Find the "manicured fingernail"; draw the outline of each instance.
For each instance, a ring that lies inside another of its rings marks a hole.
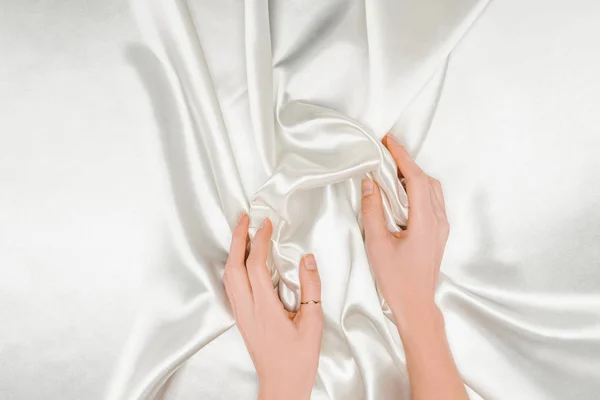
[[[362,196],[365,197],[366,197],[372,194],[373,192],[373,182],[368,178],[364,178],[362,182]]]
[[[314,257],[314,255],[310,254],[304,257],[304,266],[306,270],[310,270],[313,271],[317,269],[316,261]]]
[[[246,214],[245,212],[241,212],[238,217],[237,220],[238,223],[240,223]]]

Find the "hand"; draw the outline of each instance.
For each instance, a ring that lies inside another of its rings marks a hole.
[[[383,295],[392,310],[403,344],[411,390],[411,399],[416,400],[436,399],[459,400],[469,400],[452,355],[445,332],[442,314],[435,304],[434,297],[441,262],[449,231],[443,195],[439,182],[425,174],[413,161],[404,148],[389,135],[383,140],[405,179],[410,209],[406,230],[393,234],[388,231],[384,218],[381,194],[376,184],[368,179],[363,180],[362,191],[362,209],[367,253]]]
[[[313,300],[320,302],[303,304],[297,314],[287,313],[273,288],[266,262],[272,230],[272,224],[268,219],[264,220],[255,236],[247,260],[246,253],[248,238],[249,217],[243,213],[233,234],[230,253],[225,268],[224,283],[237,326],[243,338],[257,372],[260,385],[260,399],[309,399],[317,371],[323,325],[323,316],[320,301],[321,297],[320,280],[314,255],[307,255],[302,259],[299,271],[302,302]]]
[[[389,233],[384,218],[381,194],[376,184],[368,178],[362,181],[362,208],[366,247],[372,268],[384,298],[390,306],[401,334],[404,329],[419,322],[435,319],[438,311],[434,301],[434,296],[442,258],[449,231],[449,226],[446,215],[444,199],[440,183],[427,175],[416,165],[407,152],[390,134],[384,138],[384,143],[390,152],[404,178],[410,206],[407,229],[398,233]]]

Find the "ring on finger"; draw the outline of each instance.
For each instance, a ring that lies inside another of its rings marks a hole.
[[[320,304],[321,302],[321,300],[310,300],[306,301],[300,302],[301,305],[312,304]]]

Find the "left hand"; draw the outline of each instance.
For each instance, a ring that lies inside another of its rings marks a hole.
[[[323,315],[320,301],[321,297],[320,280],[314,256],[309,254],[302,259],[299,271],[302,302],[313,300],[320,302],[303,304],[297,314],[290,314],[284,308],[273,288],[266,262],[272,228],[271,220],[265,219],[255,235],[249,254],[246,260],[249,220],[248,215],[242,214],[233,235],[230,253],[225,267],[224,284],[238,328],[243,338],[257,372],[260,385],[260,399],[266,400],[275,399],[309,399],[317,372],[323,325]]]

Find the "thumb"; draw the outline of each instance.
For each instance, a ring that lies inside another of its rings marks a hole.
[[[308,253],[301,261],[299,271],[299,276],[301,291],[301,304],[300,309],[296,317],[300,330],[316,330],[321,334],[323,323],[323,316],[321,302],[321,282],[317,267],[316,261],[314,255]]]
[[[378,238],[383,236],[389,232],[386,225],[383,212],[383,207],[381,195],[378,185],[369,178],[365,178],[362,182],[362,205],[361,209],[365,234],[365,240],[375,240]]]

